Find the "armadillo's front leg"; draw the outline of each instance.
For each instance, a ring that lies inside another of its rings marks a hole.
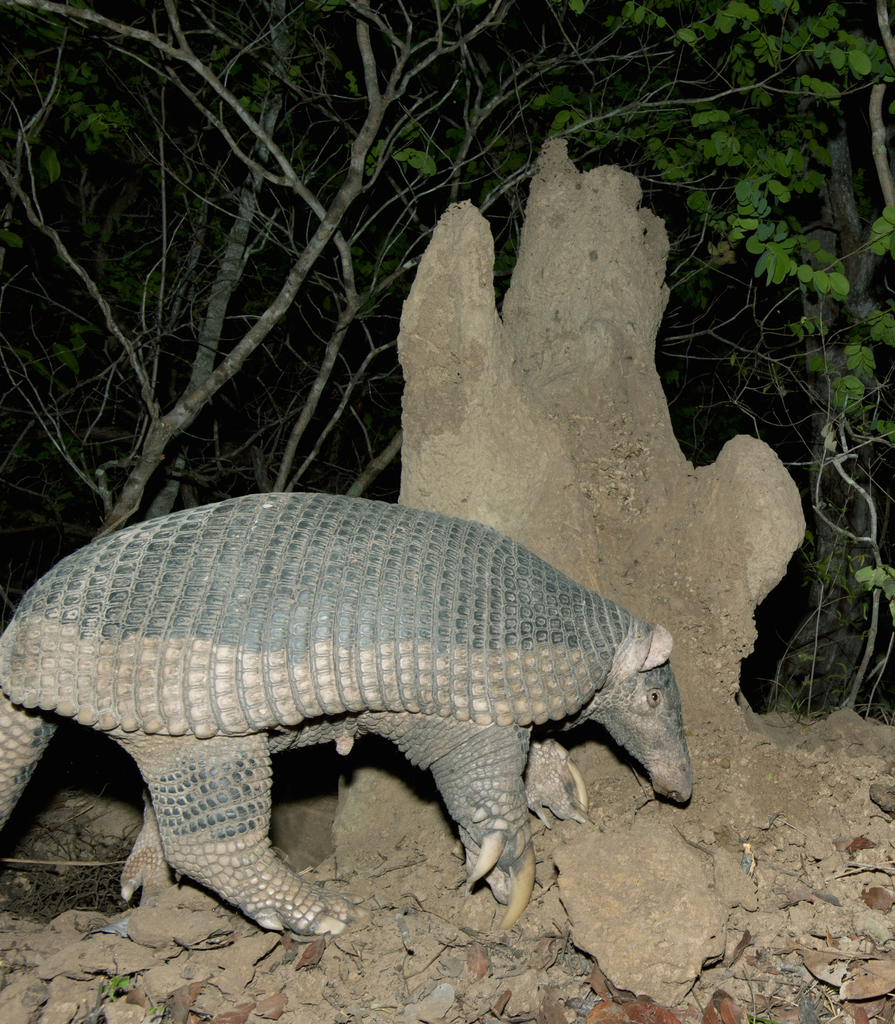
[[[477,859],[468,879],[470,885],[498,867],[510,877],[509,907],[500,927],[509,929],[527,906],[534,883],[535,864],[526,794],[522,780],[528,751],[529,733],[517,726],[478,726],[473,723],[416,714],[380,715],[371,714],[360,716],[364,729],[387,736],[399,745],[413,763],[430,768],[450,814],[461,827],[461,838]]]
[[[347,898],[304,882],[272,854],[267,834],[270,814],[270,764],[266,734],[237,737],[216,736],[204,741],[188,735],[179,737],[117,734],[116,738],[134,757],[149,788],[166,861],[176,870],[209,887],[267,929],[288,928],[300,934],[339,932],[362,915]]]
[[[523,777],[529,809],[538,816],[547,828],[552,827],[542,808],[547,807],[556,818],[563,820],[573,819],[583,824],[588,820],[589,799],[583,777],[566,749],[554,740],[548,739],[540,742],[532,741],[529,747],[528,763]],[[487,875],[486,880],[498,902],[508,904],[511,900],[512,883],[510,877],[497,866]],[[468,835],[463,838],[467,851],[467,866],[471,873],[481,854],[478,845]]]

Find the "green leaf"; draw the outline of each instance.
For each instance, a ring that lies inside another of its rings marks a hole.
[[[774,284],[780,284],[789,273],[793,263],[787,256],[777,254],[776,263],[774,267],[772,278]]]
[[[880,589],[889,603],[890,613],[895,621],[895,569],[887,565],[882,565],[877,567],[863,567],[855,570],[855,577],[858,582],[863,584],[868,590]]]
[[[752,190],[752,183],[747,180],[740,180],[735,187],[735,193],[737,200],[740,204],[745,204],[751,202]]]
[[[870,74],[872,67],[870,59],[864,50],[854,49],[848,50],[848,59],[851,70],[856,76],[861,77]]]
[[[45,147],[42,151],[40,157],[40,163],[46,172],[51,183],[55,182],[59,177],[61,173],[61,167],[55,150],[51,147]]]
[[[829,275],[823,271],[815,271],[813,278],[813,282],[817,291],[822,294],[828,294],[830,290],[831,286]]]
[[[802,264],[798,267],[797,276],[801,282],[807,284],[812,281],[815,273],[813,268],[806,264]]]
[[[752,22],[757,21],[759,17],[759,12],[747,4],[738,0],[733,0],[728,5],[725,11],[726,15],[733,18],[746,20]]]
[[[848,294],[850,286],[846,277],[840,273],[836,272],[832,272],[829,276],[832,289],[839,297],[844,297]]]
[[[419,171],[422,177],[429,177],[437,172],[435,163],[427,153],[413,148],[406,148],[393,154],[395,160],[405,163]]]
[[[688,28],[680,28],[677,33],[677,37],[683,42],[690,44],[696,43],[697,36],[695,32]]]
[[[23,244],[23,240],[18,234],[4,229],[0,229],[0,245],[1,245],[11,248],[22,248]]]
[[[77,358],[69,348],[57,343],[53,345],[53,352],[62,364],[71,369],[76,375],[79,371],[79,364]]]

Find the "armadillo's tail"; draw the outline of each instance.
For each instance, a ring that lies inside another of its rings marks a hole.
[[[55,724],[40,715],[13,704],[0,691],[0,829],[4,825],[18,800],[44,750],[55,730]]]

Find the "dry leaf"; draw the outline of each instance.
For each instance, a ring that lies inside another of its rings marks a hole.
[[[671,1011],[648,999],[636,999],[624,1003],[604,1002],[597,1004],[588,1016],[586,1024],[680,1024],[679,1018]]]
[[[606,1002],[622,1003],[632,1001],[637,998],[633,992],[617,988],[601,971],[597,962],[594,963],[589,976],[589,984],[598,997]]]
[[[150,1002],[142,985],[130,986],[125,997],[125,1003],[129,1004],[138,1005],[146,1009]]]
[[[861,899],[872,909],[880,910],[885,912],[890,910],[895,900],[895,891],[883,887],[875,886],[861,891]]]
[[[511,990],[507,989],[500,996],[492,1007],[492,1012],[495,1016],[500,1017],[504,1010],[512,994]]]
[[[278,1020],[282,1015],[285,1010],[288,999],[287,995],[283,992],[279,992],[262,998],[256,1005],[254,1012],[256,1015],[265,1019]]]
[[[706,1006],[702,1016],[701,1024],[720,1024],[719,1018],[716,1009],[710,1000]]]
[[[295,970],[315,965],[319,963],[326,948],[326,941],[325,936],[320,936],[308,944],[301,956],[296,962],[295,966]]]
[[[212,1024],[245,1024],[253,1010],[255,1005],[252,1001],[238,1004],[232,1008],[217,1015],[213,1019]]]
[[[794,882],[788,886],[775,888],[774,892],[785,897],[785,902],[781,904],[780,909],[797,904],[802,901],[814,903],[815,899],[813,893],[807,887],[798,882]]]
[[[470,945],[467,956],[467,969],[474,979],[478,980],[486,976],[490,969],[490,961],[486,950],[480,943],[475,942]]]
[[[865,1000],[880,997],[895,989],[895,959],[872,959],[852,966],[850,979],[843,982],[840,988],[840,997],[845,1000]]]
[[[538,970],[545,970],[554,964],[557,958],[559,950],[559,943],[556,938],[542,937],[538,942],[536,949],[528,965],[530,968]]]
[[[542,989],[542,993],[539,1022],[542,1017],[545,1024],[567,1024],[565,1013],[561,1005],[553,996],[550,992]]]
[[[589,984],[596,995],[603,1001],[610,1001],[611,997],[607,980],[595,961],[589,976]]]
[[[723,1024],[746,1024],[746,1019],[742,1012],[735,1003],[730,995],[725,990],[716,990],[713,994],[711,1001],[719,1015]]]
[[[863,1006],[855,1006],[855,1024],[869,1024],[869,1019],[866,1011]]]
[[[845,848],[845,852],[852,852],[863,849],[875,848],[878,844],[875,842],[864,837],[857,837],[851,841],[849,845]]]
[[[752,940],[751,932],[747,929],[744,933],[734,949],[732,956],[728,965],[728,968],[732,967],[737,961],[744,951],[750,944]]]
[[[167,1008],[172,1024],[187,1024],[190,1009],[194,1001],[206,986],[206,982],[202,981],[181,986],[167,999]]]
[[[814,977],[829,984],[840,986],[847,972],[847,955],[836,951],[829,952],[806,949],[802,951],[803,961],[806,968]]]

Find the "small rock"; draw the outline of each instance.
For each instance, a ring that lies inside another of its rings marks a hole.
[[[723,955],[727,912],[717,895],[724,876],[715,877],[713,858],[691,847],[670,827],[645,821],[619,833],[592,834],[553,853],[560,872],[560,894],[572,924],[573,943],[595,957],[604,973],[619,987],[647,993],[663,1005],[676,1005],[682,1000],[701,971],[704,961]]]
[[[428,1024],[439,1021],[444,1018],[454,1001],[454,989],[449,983],[441,983],[427,996],[417,1003],[408,1005],[405,1010],[405,1022],[419,1021]]]
[[[223,921],[214,911],[204,911],[184,912],[174,916],[168,908],[152,907],[137,907],[130,912],[127,935],[133,942],[154,948],[165,945],[173,940],[180,945],[188,947],[199,943],[221,928]]]
[[[59,1002],[55,1001],[47,1004],[44,1008],[39,1020],[39,1024],[70,1024],[79,1015],[80,1007],[79,1003],[73,1002]]]
[[[138,1005],[125,1003],[122,999],[102,1006],[107,1024],[143,1024],[145,1013],[144,1008]]]
[[[895,816],[895,788],[886,785],[881,783],[873,783],[869,788],[869,794],[871,801],[881,808],[885,812]]]
[[[460,976],[465,966],[464,961],[445,953],[441,955],[438,960],[436,966],[440,974],[446,977],[456,978]]]
[[[13,981],[0,993],[0,1020],[5,1024],[29,1024],[34,1010],[46,1002],[49,994],[49,987],[30,975]]]

